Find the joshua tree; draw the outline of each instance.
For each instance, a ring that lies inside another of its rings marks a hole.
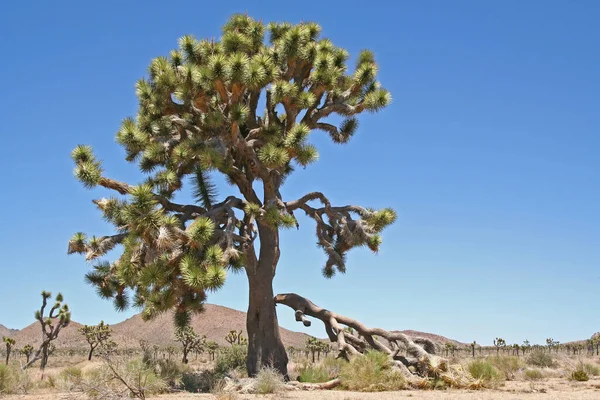
[[[512,345],[513,352],[513,356],[516,353],[517,358],[519,355],[519,350],[521,349],[520,345],[519,345],[515,343],[515,344]]]
[[[84,336],[90,347],[90,350],[88,356],[88,360],[91,360],[94,351],[96,347],[109,340],[111,336],[112,331],[109,325],[102,321],[97,325],[92,326],[84,325],[77,330]]]
[[[167,346],[169,347],[166,347],[165,351],[169,360],[173,357],[176,352],[176,348],[172,346]]]
[[[496,347],[497,355],[499,355],[499,353],[500,349],[505,347],[506,345],[506,343],[504,339],[500,338],[496,338],[493,342],[495,347]]]
[[[471,344],[471,348],[472,356],[474,359],[475,355],[475,349],[477,344],[476,341],[473,341]]]
[[[32,345],[28,344],[26,344],[20,351],[20,353],[24,355],[26,358],[26,363],[28,363],[32,354],[34,349]]]
[[[215,354],[218,348],[218,344],[216,342],[212,341],[208,341],[207,343],[206,341],[205,347],[207,351],[209,354],[211,361],[215,359]]]
[[[12,349],[16,342],[15,339],[8,337],[3,336],[3,342],[5,343],[6,347],[6,360],[5,358],[6,365],[8,365],[10,356]]]
[[[522,346],[521,344],[521,348],[523,355],[531,348],[530,342],[528,340],[524,340]]]
[[[203,347],[206,340],[206,336],[200,337],[194,330],[191,326],[186,326],[184,327],[177,327],[175,333],[175,340],[180,343],[181,343],[183,356],[182,359],[182,363],[187,364],[189,359],[187,357],[190,351],[200,351]]]
[[[243,335],[243,334],[242,330],[238,331],[234,330],[232,330],[226,335],[225,340],[232,345],[245,345],[247,344],[247,340]]]
[[[40,310],[35,311],[35,319],[39,321],[42,329],[42,342],[32,359],[23,366],[23,369],[26,369],[36,361],[41,359],[40,368],[43,372],[47,363],[48,357],[53,351],[55,347],[52,342],[57,338],[62,328],[68,326],[71,320],[71,314],[68,305],[63,303],[63,297],[61,293],[57,294],[54,304],[50,310],[47,317],[43,316],[47,303],[48,299],[52,296],[50,292],[43,291],[41,294],[42,298],[42,304]]]
[[[314,364],[315,360],[315,355],[319,350],[320,352],[321,345],[321,341],[314,337],[308,337],[306,341],[306,349],[311,353],[312,357],[312,361]]]
[[[282,186],[297,166],[305,167],[318,159],[317,149],[307,141],[313,131],[323,131],[336,143],[347,143],[358,129],[358,114],[378,111],[390,104],[391,96],[377,81],[377,67],[372,53],[366,50],[357,55],[354,71],[348,71],[348,52],[319,37],[321,27],[314,23],[264,25],[245,15],[234,15],[224,27],[221,40],[199,40],[185,35],[168,57],[159,57],[150,62],[149,77],[139,80],[135,89],[140,103],[136,118],[124,119],[116,140],[125,148],[127,161],[137,161],[141,171],[148,174],[146,180],[136,186],[108,178],[90,146],[78,146],[72,153],[76,176],[87,189],[100,186],[114,191],[121,196],[94,201],[105,218],[116,227],[117,234],[89,238],[83,233],[76,234],[69,242],[69,253],[85,254],[87,260],[98,259],[119,244],[123,245],[123,254],[113,263],[99,261],[86,278],[105,298],[113,298],[118,310],[133,304],[144,308],[143,315],[147,320],[168,309],[175,309],[176,322],[182,326],[188,322],[191,312],[201,311],[207,291],[216,290],[224,284],[227,269],[245,269],[249,285],[249,303],[247,315],[248,349],[247,371],[252,377],[262,365],[270,365],[286,376],[287,356],[279,334],[272,284],[280,256],[279,229],[299,226],[293,213],[303,211],[316,223],[318,244],[325,252],[327,259],[323,268],[324,277],[346,272],[346,256],[349,250],[366,245],[376,253],[380,247],[382,230],[397,218],[392,209],[375,210],[352,205],[334,206],[324,193],[312,192],[294,200],[283,199]],[[235,187],[230,196],[217,203],[209,173],[220,173]],[[197,202],[179,205],[172,200],[189,176],[192,180]],[[268,43],[264,38],[265,28],[271,33]]]

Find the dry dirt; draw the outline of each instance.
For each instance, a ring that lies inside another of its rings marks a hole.
[[[212,399],[217,400],[284,399],[295,400],[385,400],[415,398],[413,399],[458,400],[521,400],[534,399],[538,400],[549,399],[564,400],[568,399],[579,400],[595,400],[600,399],[600,378],[592,379],[587,382],[569,382],[564,379],[555,378],[534,384],[532,393],[532,386],[527,382],[509,381],[501,388],[494,390],[480,390],[476,391],[462,390],[425,391],[410,390],[393,392],[367,393],[362,393],[342,391],[300,391],[269,395],[238,395],[234,397],[220,397],[210,394],[201,394],[183,393],[157,396],[152,398],[160,400],[173,400]],[[81,396],[55,392],[51,393],[8,396],[4,399],[14,400],[19,399],[26,400],[81,399]]]

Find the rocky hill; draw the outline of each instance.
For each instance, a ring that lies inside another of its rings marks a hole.
[[[10,329],[0,324],[0,338],[4,336],[9,337],[13,335],[19,331],[15,329]]]

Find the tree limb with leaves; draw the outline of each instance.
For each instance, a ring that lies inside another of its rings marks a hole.
[[[298,166],[306,167],[319,159],[316,147],[308,142],[311,135],[322,131],[335,143],[346,144],[357,131],[359,114],[379,111],[389,104],[392,96],[377,81],[378,68],[372,52],[365,50],[357,55],[354,69],[349,71],[347,51],[320,37],[321,27],[314,23],[271,23],[266,25],[245,15],[235,15],[224,25],[221,40],[200,40],[188,35],[179,39],[179,47],[166,56],[153,59],[147,76],[136,83],[139,110],[135,118],[124,119],[116,140],[125,149],[127,161],[136,162],[146,178],[136,186],[109,178],[90,147],[81,145],[73,150],[74,174],[86,188],[103,187],[116,195],[94,201],[106,220],[115,226],[115,234],[89,237],[79,232],[69,241],[68,252],[84,254],[87,260],[99,260],[86,277],[102,297],[113,299],[118,310],[132,305],[142,307],[145,320],[174,308],[177,326],[186,326],[193,312],[201,312],[208,293],[224,285],[227,270],[244,270],[248,278],[250,292],[247,319],[249,353],[247,368],[252,377],[262,365],[270,365],[286,376],[288,359],[279,334],[272,284],[280,256],[279,229],[299,226],[294,212],[302,211],[315,222],[317,239],[327,258],[322,271],[327,278],[346,271],[346,255],[351,249],[365,245],[376,253],[381,243],[380,232],[397,218],[392,209],[375,210],[354,205],[334,206],[323,192],[312,192],[293,200],[284,199],[280,189]],[[220,202],[211,180],[212,174],[222,174],[236,190]],[[188,204],[176,203],[175,198],[189,181],[195,201]],[[114,263],[99,259],[120,244],[123,252]]]

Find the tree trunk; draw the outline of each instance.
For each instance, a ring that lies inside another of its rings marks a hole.
[[[262,366],[273,367],[287,379],[287,367],[288,359],[285,349],[281,340],[274,300],[274,294],[272,284],[279,256],[279,239],[277,231],[259,223],[258,225],[260,237],[260,252],[259,259],[247,260],[246,270],[249,282],[249,304],[247,316],[248,348],[247,370],[250,377],[254,377]]]
[[[6,365],[8,365],[11,351],[11,349],[7,347],[6,360]]]
[[[90,346],[90,350],[88,356],[88,361],[91,361],[94,349],[94,347],[92,346]]]

